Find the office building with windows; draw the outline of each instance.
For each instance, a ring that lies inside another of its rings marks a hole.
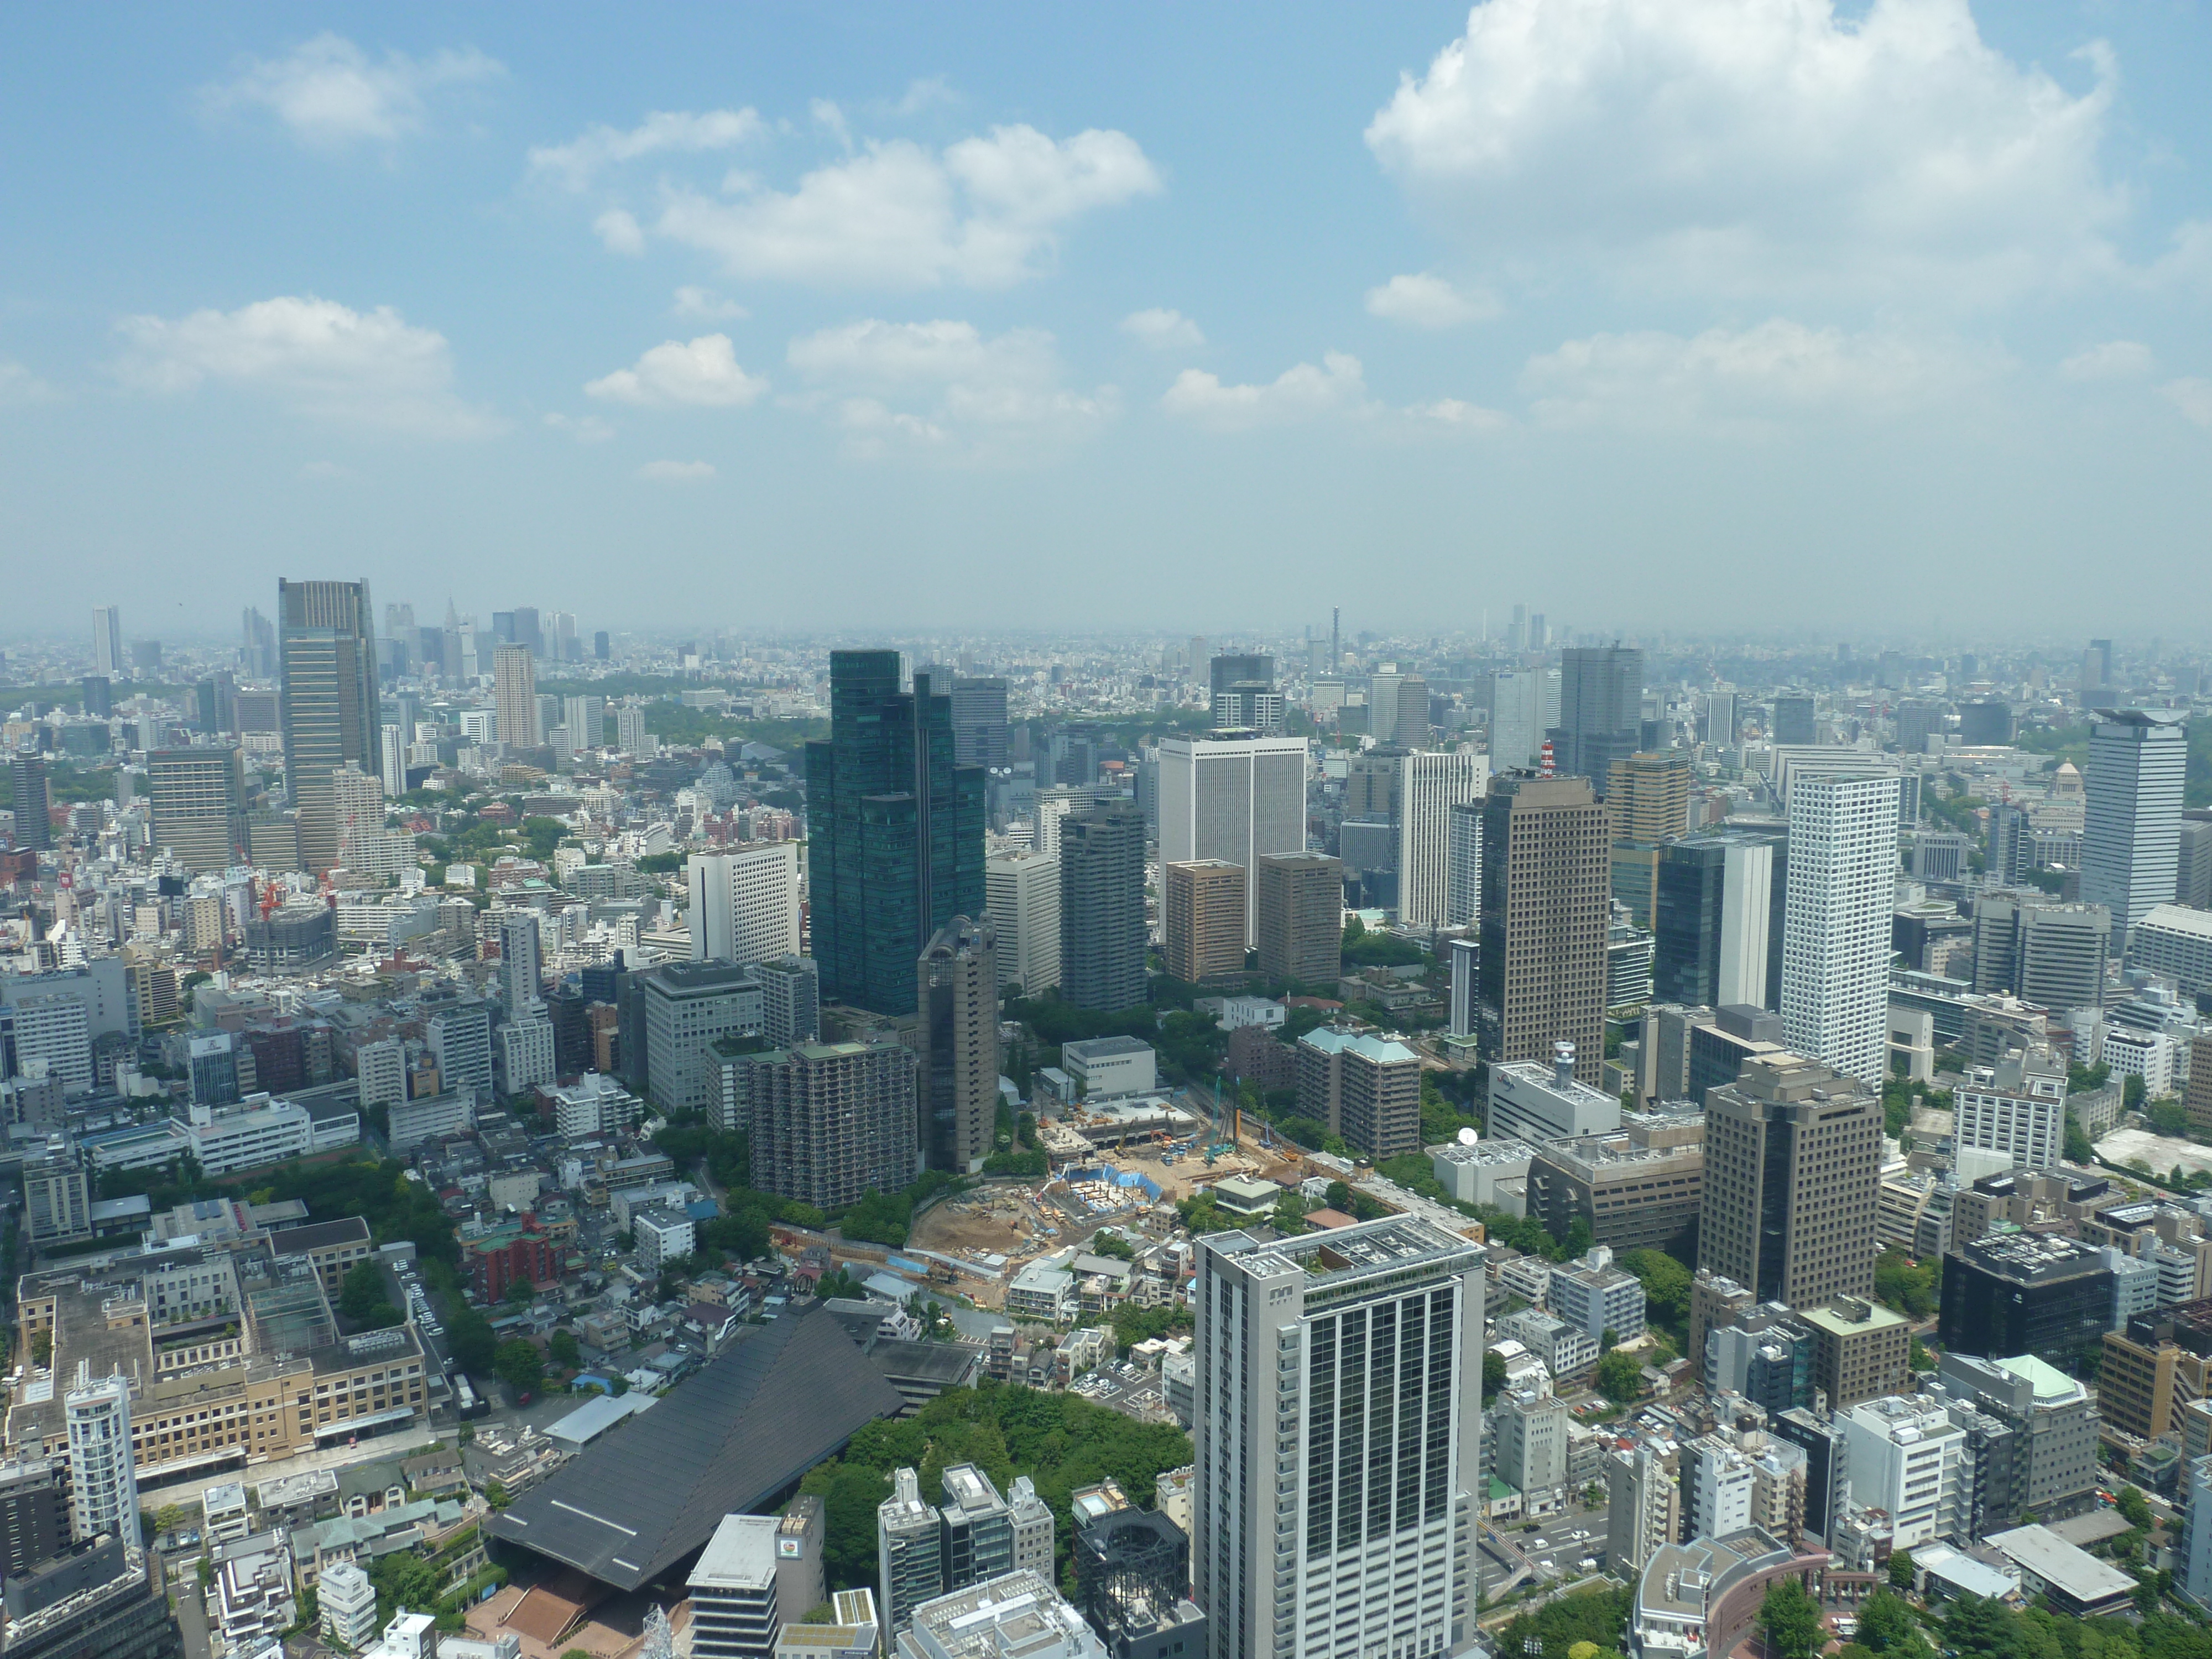
[[[1243,1232],[1216,1233],[1197,1241],[1194,1511],[1192,1576],[1217,1655],[1335,1659],[1457,1652],[1474,1638],[1485,1275],[1479,1247],[1430,1223],[1401,1216],[1326,1232],[1266,1241]]]
[[[1472,914],[1455,918],[1452,914],[1452,824],[1456,809],[1480,803],[1487,790],[1490,775],[1489,757],[1476,753],[1425,751],[1409,752],[1399,762],[1398,823],[1399,919],[1407,926],[1429,928],[1473,920]]]
[[[1261,974],[1314,986],[1334,984],[1342,967],[1343,907],[1343,862],[1336,857],[1316,852],[1297,851],[1261,855],[1257,860],[1255,906],[1258,966]]]
[[[995,925],[988,915],[977,920],[954,916],[940,929],[918,960],[915,1046],[920,1065],[921,1130],[929,1167],[965,1174],[977,1173],[993,1149],[1000,1096],[999,988]]]
[[[987,860],[985,875],[988,909],[999,931],[998,966],[1002,988],[1018,995],[1035,997],[1059,985],[1060,977],[1060,866],[1059,856],[1032,850],[1016,850],[993,854]]]
[[[1729,1004],[1762,1005],[1765,1000],[1774,884],[1774,849],[1765,839],[1719,833],[1691,836],[1658,849],[1652,995],[1657,1002],[1716,1007]]]
[[[825,999],[895,1016],[912,1012],[915,963],[940,927],[957,916],[980,917],[986,910],[984,866],[985,769],[957,763],[951,695],[924,673],[910,691],[901,691],[898,652],[857,649],[830,653],[831,736],[807,744],[812,947]]]
[[[325,871],[339,860],[339,826],[331,781],[333,773],[346,763],[371,772],[380,764],[376,657],[368,586],[365,581],[280,581],[278,585],[279,715],[288,792],[297,811],[301,861],[312,872]]]
[[[1162,954],[1168,975],[1190,985],[1243,973],[1246,958],[1247,872],[1243,866],[1224,859],[1163,864],[1160,869]]]
[[[687,913],[692,961],[717,960],[748,966],[799,952],[801,943],[798,842],[752,842],[724,850],[690,854],[687,860],[686,876],[690,902]]]
[[[194,872],[220,871],[245,861],[246,839],[239,751],[227,745],[155,750],[148,755],[148,792],[154,848],[167,851],[184,869]]]
[[[2181,712],[2100,709],[2092,725],[2088,763],[2084,781],[2085,810],[2081,896],[2085,902],[2103,905],[2112,916],[2115,951],[2123,950],[2132,929],[2156,905],[2171,902],[2176,894],[2188,742]]]
[[[1789,857],[1781,1009],[1787,1041],[1797,1053],[1854,1078],[1877,1082],[1887,1071],[1889,969],[1897,868],[1898,798],[1896,779],[1884,773],[1808,775],[1796,781],[1790,793]]]
[[[1307,738],[1263,735],[1253,731],[1219,731],[1200,737],[1170,735],[1160,743],[1158,855],[1164,863],[1218,858],[1243,865],[1248,875],[1247,944],[1257,945],[1257,862],[1262,855],[1304,851],[1306,847],[1306,787],[1309,753]]]
[[[1479,921],[1478,1001],[1485,1052],[1492,1063],[1551,1058],[1555,1042],[1569,1042],[1593,1078],[1601,1064],[1610,917],[1609,816],[1584,779],[1513,774],[1494,779],[1485,799],[1481,837],[1481,898]]]
[[[1115,1013],[1143,1006],[1148,1000],[1148,931],[1145,908],[1146,831],[1143,814],[1131,804],[1092,808],[1066,818],[1060,831],[1060,988],[1062,998],[1079,1008]]]
[[[720,1063],[724,1125],[748,1135],[753,1182],[761,1190],[830,1210],[856,1203],[866,1191],[897,1192],[918,1174],[917,1057],[912,1049],[890,1040],[767,1047],[762,1040],[726,1042]]]
[[[1627,760],[1640,749],[1644,669],[1643,653],[1639,649],[1618,647],[1569,647],[1562,653],[1559,724],[1550,732],[1559,773],[1587,780],[1594,795],[1601,801],[1608,796],[1615,762]]]

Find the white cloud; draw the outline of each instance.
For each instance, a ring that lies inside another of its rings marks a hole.
[[[2155,362],[2149,348],[2137,342],[2121,340],[2103,343],[2063,361],[2059,367],[2060,377],[2075,382],[2139,378],[2151,374]]]
[[[1855,19],[1827,0],[1486,0],[1421,76],[1408,76],[1366,130],[1367,143],[1383,167],[1467,246],[1505,265],[1566,253],[1586,257],[1626,287],[1742,295],[1791,292],[1973,302],[2117,268],[2106,234],[2127,205],[2100,162],[2116,73],[2101,45],[2078,53],[2091,88],[2076,96],[2040,69],[2019,65],[1981,40],[1965,0],[1879,0]]]
[[[2199,426],[2212,429],[2212,380],[2197,377],[2184,377],[2167,383],[2160,390],[2184,416]]]
[[[447,340],[437,331],[410,325],[388,306],[363,313],[314,296],[279,296],[225,313],[208,308],[173,320],[147,315],[127,318],[118,326],[127,347],[115,370],[126,383],[150,392],[182,394],[209,380],[266,392],[290,410],[309,416],[437,438],[476,437],[501,429],[501,422],[485,410],[463,403],[452,390],[453,366]]]
[[[1494,295],[1482,290],[1462,291],[1444,279],[1429,274],[1401,274],[1382,285],[1367,290],[1364,301],[1366,312],[1376,317],[1431,330],[1497,317],[1501,308]]]
[[[1503,412],[1449,398],[1409,406],[1401,413],[1413,427],[1480,434],[1486,434],[1502,430],[1512,422]]]
[[[685,461],[659,459],[646,463],[636,469],[633,476],[642,481],[674,483],[702,483],[712,479],[717,471],[713,464],[702,460]]]
[[[1161,398],[1161,406],[1170,413],[1220,429],[1239,429],[1340,412],[1369,412],[1371,409],[1359,360],[1345,353],[1326,352],[1321,368],[1301,362],[1266,385],[1224,384],[1215,374],[1195,369],[1185,369]]]
[[[939,154],[907,140],[870,142],[857,154],[805,174],[789,194],[765,188],[747,176],[724,181],[739,200],[720,201],[690,188],[672,191],[655,228],[659,234],[714,254],[732,274],[745,277],[900,288],[1010,286],[1048,265],[1065,228],[1086,213],[1158,191],[1158,176],[1135,142],[1119,131],[1091,130],[1059,142],[1024,125],[957,143]]]
[[[700,286],[686,285],[676,289],[672,308],[678,316],[708,320],[740,319],[750,314],[743,305],[720,296],[711,290]]]
[[[595,416],[573,416],[556,411],[544,414],[544,422],[548,428],[568,433],[579,444],[593,444],[609,441],[616,434],[611,423]]]
[[[441,87],[479,82],[505,75],[503,64],[472,48],[441,51],[419,61],[395,50],[376,62],[349,40],[325,32],[279,59],[251,59],[235,80],[201,89],[202,105],[212,112],[251,106],[270,111],[297,139],[328,148],[362,141],[390,143],[419,131],[428,124],[427,94]]]
[[[748,374],[737,362],[729,336],[716,332],[685,342],[668,341],[645,352],[633,368],[617,370],[585,385],[586,392],[594,397],[636,404],[706,407],[743,407],[754,402],[769,387],[766,378]]]
[[[1753,431],[1791,416],[1893,413],[1962,389],[1990,366],[1948,345],[1920,343],[1892,335],[1850,334],[1777,318],[1739,331],[1716,328],[1690,338],[1656,331],[1590,336],[1529,359],[1520,379],[1540,422],[1557,427],[1613,426],[1660,431],[1702,425]]]
[[[1204,336],[1196,323],[1176,310],[1156,307],[1136,312],[1121,320],[1120,328],[1152,349],[1194,349],[1205,344]]]
[[[611,209],[601,214],[593,222],[593,230],[610,252],[627,257],[641,257],[645,250],[644,234],[635,218],[625,210]]]
[[[527,156],[532,173],[550,178],[574,191],[586,189],[605,169],[647,155],[670,152],[696,154],[731,149],[766,132],[766,125],[753,108],[703,112],[654,112],[635,128],[625,131],[596,124],[568,144],[532,147]]]
[[[942,76],[920,77],[911,82],[902,98],[887,112],[899,117],[910,117],[933,108],[955,106],[962,101],[960,95]]]
[[[988,339],[971,324],[950,319],[907,325],[868,319],[794,338],[787,351],[788,363],[816,390],[798,402],[829,413],[865,453],[879,453],[890,441],[936,447],[960,459],[1014,459],[1094,430],[1118,412],[1119,396],[1111,386],[1085,392],[1066,387],[1052,336],[1041,331],[1019,329]]]
[[[22,364],[0,358],[0,407],[43,402],[55,395],[52,388]]]

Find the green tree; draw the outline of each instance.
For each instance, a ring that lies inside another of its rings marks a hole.
[[[1901,1591],[1913,1589],[1916,1577],[1916,1566],[1909,1550],[1900,1549],[1893,1552],[1887,1559],[1886,1569],[1890,1584]]]
[[[1797,1578],[1784,1578],[1770,1585],[1763,1601],[1759,1622],[1764,1631],[1769,1651],[1783,1659],[1810,1659],[1823,1644],[1823,1629],[1820,1607]]]
[[[1919,1654],[1926,1645],[1911,1608],[1901,1596],[1887,1589],[1876,1590],[1862,1606],[1856,1635],[1858,1642],[1875,1653]]]
[[[1649,1310],[1670,1325],[1682,1325],[1688,1318],[1692,1277],[1690,1268],[1662,1250],[1643,1249],[1624,1252],[1619,1259],[1620,1265],[1643,1283]]]
[[[1596,1373],[1596,1385],[1600,1392],[1617,1404],[1628,1404],[1643,1394],[1642,1364],[1633,1353],[1616,1349],[1605,1354],[1599,1363]]]
[[[519,1393],[534,1394],[542,1387],[544,1376],[543,1358],[536,1346],[526,1340],[518,1338],[500,1345],[495,1364],[498,1375]]]
[[[1493,1351],[1485,1351],[1482,1389],[1483,1402],[1486,1406],[1492,1402],[1502,1390],[1507,1380],[1507,1366],[1504,1356]]]
[[[550,1332],[548,1343],[548,1352],[554,1364],[565,1370],[574,1370],[580,1365],[581,1358],[580,1343],[574,1332],[562,1327]]]
[[[1500,1632],[1494,1651],[1517,1659],[1568,1659],[1576,1643],[1590,1642],[1603,1654],[1620,1651],[1632,1598],[1632,1590],[1589,1590],[1553,1599],[1534,1612],[1518,1615]]]
[[[374,1261],[363,1261],[348,1271],[342,1279],[338,1312],[350,1322],[363,1322],[378,1306],[388,1304],[382,1277]]]
[[[1129,1243],[1116,1233],[1101,1232],[1093,1237],[1089,1248],[1092,1254],[1124,1261],[1133,1261],[1134,1251]]]
[[[478,1310],[457,1305],[446,1322],[449,1347],[453,1362],[464,1371],[482,1373],[495,1364],[497,1340],[488,1319]]]
[[[2147,1531],[2154,1525],[2153,1515],[2143,1493],[2134,1485],[2124,1485],[2115,1494],[2117,1510],[2122,1517],[2132,1527]]]
[[[1324,1200],[1326,1206],[1348,1213],[1352,1194],[1347,1183],[1340,1180],[1333,1180],[1328,1183]]]

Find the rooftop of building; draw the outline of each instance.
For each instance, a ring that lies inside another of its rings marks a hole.
[[[1510,1139],[1481,1139],[1472,1142],[1449,1141],[1426,1148],[1429,1157],[1460,1166],[1480,1167],[1513,1163],[1524,1164],[1535,1155],[1538,1149],[1529,1142]]]
[[[1244,1231],[1217,1235],[1205,1242],[1221,1254],[1236,1257],[1246,1270],[1261,1277],[1293,1272],[1304,1273],[1309,1302],[1322,1288],[1389,1273],[1425,1267],[1455,1273],[1477,1264],[1480,1249],[1471,1240],[1450,1234],[1430,1221],[1395,1216],[1321,1234],[1261,1239]]]
[[[725,1516],[697,1559],[686,1582],[691,1588],[738,1591],[763,1591],[775,1581],[780,1517],[732,1514]]]
[[[2021,1280],[2045,1280],[2106,1270],[2100,1249],[2079,1241],[2054,1234],[2015,1231],[1994,1233],[1965,1245],[1959,1253],[1989,1271]]]
[[[1987,1543],[2078,1604],[2089,1606],[2133,1595],[2136,1581],[2108,1562],[2098,1559],[2040,1524],[2032,1524],[1989,1534]]]
[[[1097,1641],[1075,1610],[1039,1574],[1024,1569],[923,1604],[915,1613],[913,1623],[917,1632],[927,1631],[939,1650],[958,1659],[994,1659],[1030,1653],[1053,1654],[1065,1647],[1077,1652],[1094,1650]]]
[[[2079,1382],[2035,1355],[2024,1355],[1995,1359],[1990,1363],[2014,1376],[2030,1384],[2038,1401],[2076,1398],[2085,1392]]]
[[[1844,1298],[1838,1304],[1798,1310],[1794,1316],[1814,1328],[1838,1337],[1858,1336],[1910,1326],[1911,1321],[1877,1303],[1860,1298]]]
[[[1353,1032],[1325,1026],[1305,1034],[1299,1041],[1325,1053],[1333,1054],[1350,1053],[1376,1065],[1417,1061],[1419,1056],[1402,1042],[1370,1032]]]
[[[1092,1039],[1073,1041],[1061,1045],[1063,1061],[1071,1057],[1089,1060],[1153,1053],[1152,1045],[1136,1037],[1126,1036],[1110,1036]]]

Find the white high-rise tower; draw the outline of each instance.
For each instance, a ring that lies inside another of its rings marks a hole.
[[[1364,1659],[1372,1655],[1438,1655],[1459,1651],[1474,1638],[1477,1589],[1475,1547],[1485,1277],[1478,1247],[1426,1221],[1399,1216],[1340,1230],[1262,1242],[1242,1232],[1218,1233],[1198,1241],[1194,1577],[1195,1597],[1211,1618],[1213,1659]]]
[[[1888,974],[1898,859],[1899,790],[1893,775],[1837,773],[1802,776],[1791,788],[1781,1008],[1786,1042],[1797,1053],[1848,1075],[1878,1084],[1887,1066]]]
[[[2187,754],[2186,738],[2180,711],[2101,710],[2093,724],[2086,780],[2081,898],[2107,908],[2112,921],[2112,951],[2122,951],[2130,929],[2156,904],[2172,902],[2176,890]]]
[[[1262,854],[1306,851],[1306,790],[1309,749],[1306,738],[1247,736],[1170,736],[1160,743],[1158,857],[1162,864],[1218,859],[1242,864],[1246,872],[1248,946],[1256,945],[1257,860]]]
[[[125,664],[119,624],[119,608],[112,605],[94,607],[94,673],[113,678],[124,678]]]
[[[1401,921],[1410,927],[1428,927],[1473,920],[1473,908],[1459,917],[1451,915],[1451,817],[1454,806],[1480,801],[1487,791],[1491,767],[1488,757],[1472,753],[1423,751],[1407,755],[1400,761],[1399,909]],[[1479,886],[1471,897],[1479,905]]]
[[[87,1361],[80,1361],[76,1385],[64,1393],[64,1406],[71,1475],[71,1521],[74,1535],[80,1543],[103,1533],[135,1545],[140,1537],[139,1509],[129,1413],[130,1383],[121,1371],[94,1380]]]

